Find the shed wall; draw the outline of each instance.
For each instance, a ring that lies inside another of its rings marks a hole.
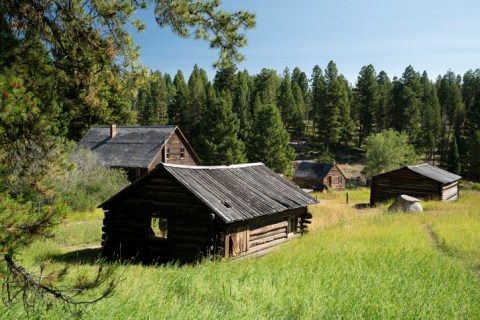
[[[403,194],[409,195],[415,197],[427,199],[433,199],[444,200],[447,193],[451,195],[450,193],[457,189],[453,184],[458,185],[455,181],[446,191],[445,196],[443,194],[443,185],[439,182],[423,176],[406,168],[401,169],[389,172],[372,177],[371,192],[370,202],[373,204],[391,199]]]

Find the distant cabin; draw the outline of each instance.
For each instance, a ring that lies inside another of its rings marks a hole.
[[[117,168],[121,168],[126,170],[130,181],[134,181],[154,168],[159,163],[166,163],[192,165],[200,165],[200,160],[179,128],[173,125],[163,126],[121,126],[112,125],[104,126],[92,127],[79,142],[79,145],[89,149],[95,154],[99,162],[106,167]]]
[[[434,199],[444,201],[455,201],[459,196],[458,181],[462,177],[426,163],[413,166],[408,166],[395,170],[377,175],[372,177],[370,203],[373,204],[391,199],[403,194],[419,198],[428,199]]]
[[[102,241],[102,253],[108,257],[134,258],[144,261],[170,261],[175,260],[189,262],[211,255],[236,258],[254,254],[264,254],[274,247],[296,237],[307,229],[311,216],[306,207],[318,202],[288,180],[260,163],[225,166],[184,166],[161,163],[153,170],[101,205],[105,213]]]
[[[345,189],[346,181],[346,177],[338,167],[336,164],[318,163],[304,161],[299,163],[294,172],[292,181],[302,188],[307,189],[318,189],[321,184],[328,188],[340,190]]]

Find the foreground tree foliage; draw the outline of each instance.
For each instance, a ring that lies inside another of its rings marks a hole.
[[[46,274],[42,267],[39,274],[33,274],[18,264],[17,255],[20,249],[38,239],[52,235],[52,228],[62,220],[66,210],[54,185],[65,181],[69,167],[63,146],[66,139],[78,140],[91,125],[108,123],[135,124],[135,115],[130,109],[131,101],[143,75],[137,62],[138,48],[133,41],[128,30],[143,30],[143,22],[133,19],[133,12],[150,4],[160,27],[170,26],[174,32],[183,37],[206,40],[220,52],[216,65],[227,66],[243,58],[238,49],[246,45],[245,31],[254,26],[256,17],[247,11],[225,12],[220,9],[220,1],[192,1],[182,0],[132,1],[48,0],[24,1],[0,0],[0,108],[0,202],[0,270],[2,277],[4,303],[14,303],[20,299],[28,311],[59,304],[74,312],[78,312],[77,306],[107,297],[115,287],[115,281],[111,281],[112,268],[101,269],[92,278],[82,276],[69,287],[60,287],[59,282],[65,274],[63,270]],[[159,124],[166,121],[168,97],[174,96],[171,92],[165,92],[166,83],[161,74],[155,74],[149,84],[148,109],[143,111],[144,121]],[[96,295],[85,300],[81,300],[92,288]],[[146,117],[150,113],[154,119]]]

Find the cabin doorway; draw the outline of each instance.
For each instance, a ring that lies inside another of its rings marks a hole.
[[[328,186],[331,187],[332,185],[332,176],[328,176]]]

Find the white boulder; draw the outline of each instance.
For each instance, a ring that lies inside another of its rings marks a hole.
[[[393,211],[414,212],[423,212],[423,209],[419,199],[406,195],[401,195],[396,198],[394,202],[388,209],[388,211]]]

